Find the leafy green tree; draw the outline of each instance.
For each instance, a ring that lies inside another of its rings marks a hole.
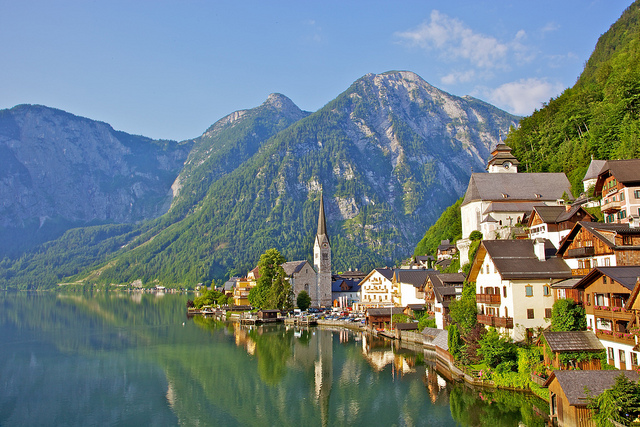
[[[448,329],[448,334],[447,341],[449,353],[455,358],[458,359],[460,355],[461,351],[462,342],[459,330],[456,324],[451,324]]]
[[[475,230],[470,233],[469,238],[472,241],[482,240],[483,236],[481,232],[477,230]]]
[[[298,294],[298,296],[296,302],[299,309],[304,311],[305,310],[309,308],[311,304],[311,298],[307,292],[303,290]]]
[[[479,345],[478,354],[483,358],[483,362],[492,367],[495,368],[502,364],[512,367],[516,367],[517,355],[517,348],[510,338],[499,333],[492,326],[488,331],[479,341]]]
[[[256,286],[249,292],[249,301],[255,307],[263,309],[287,309],[292,307],[292,291],[291,286],[287,280],[282,264],[286,261],[277,249],[272,248],[267,250],[260,258],[258,265],[259,275]]]
[[[452,301],[449,308],[452,322],[458,325],[462,334],[466,334],[471,331],[477,322],[477,309],[475,295],[475,284],[468,282],[464,284],[462,295],[460,299]]]
[[[636,382],[630,380],[624,374],[620,374],[616,379],[613,386],[596,397],[589,396],[589,402],[588,407],[593,410],[593,420],[598,427],[610,426],[612,420],[625,425],[630,425],[630,423],[640,417],[640,385]]]
[[[571,299],[559,299],[553,304],[551,322],[551,331],[578,331],[585,330],[587,326],[585,312],[584,308],[579,305]]]

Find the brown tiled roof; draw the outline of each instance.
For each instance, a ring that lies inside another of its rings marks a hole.
[[[561,198],[564,193],[571,194],[571,186],[564,173],[472,173],[462,205],[463,206],[475,200],[494,201],[555,201]],[[537,193],[541,197],[536,197]]]
[[[403,313],[404,309],[403,307],[389,307],[385,308],[369,308],[366,313],[370,316],[383,316],[388,315],[392,312],[394,314],[399,314]]]
[[[530,240],[486,240],[481,243],[493,261],[500,274],[503,279],[524,279],[533,278],[556,279],[566,279],[572,277],[571,269],[563,259],[554,256],[555,250],[552,243],[546,238],[545,243],[546,261],[540,261],[534,252],[534,241]]]
[[[555,376],[568,400],[570,405],[577,406],[586,406],[588,403],[585,387],[591,396],[597,396],[607,389],[611,388],[615,382],[616,377],[622,374],[634,382],[638,380],[639,376],[638,372],[632,371],[604,370],[558,370],[553,372],[547,383],[548,384],[552,381]]]
[[[555,352],[590,351],[597,351],[604,350],[604,347],[594,333],[589,331],[574,331],[558,332],[544,331],[543,335],[552,351]]]
[[[640,277],[640,266],[605,266],[601,267],[595,267],[583,278],[573,286],[576,288],[581,288],[586,286],[600,277],[604,275],[611,278],[623,286],[631,291],[634,289],[636,283]]]
[[[574,226],[568,235],[562,240],[558,249],[558,255],[562,256],[569,247],[579,232],[583,228],[592,234],[610,248],[615,249],[615,248],[627,250],[636,250],[640,249],[638,246],[618,245],[608,237],[606,236],[606,232],[622,235],[640,235],[640,228],[633,228],[629,227],[629,224],[607,223],[600,223],[584,221],[579,221]]]
[[[600,172],[599,176],[606,174],[614,176],[617,181],[626,185],[627,186],[631,184],[640,183],[640,159],[630,159],[626,160],[608,160]]]

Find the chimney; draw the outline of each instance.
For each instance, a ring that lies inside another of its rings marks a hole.
[[[545,251],[545,239],[540,238],[536,238],[533,243],[534,247],[534,253],[536,256],[540,261],[544,261],[546,260]]]
[[[571,210],[572,206],[568,204],[566,205],[565,206],[566,212],[569,212]]]

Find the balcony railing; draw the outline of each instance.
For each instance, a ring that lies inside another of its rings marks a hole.
[[[593,246],[589,246],[585,247],[581,247],[569,249],[566,254],[569,257],[581,257],[594,256],[595,252],[595,250]]]
[[[590,271],[590,269],[586,268],[579,268],[577,269],[572,269],[572,276],[586,276]]]
[[[616,342],[629,345],[635,345],[635,336],[627,332],[615,332],[604,330],[596,330],[596,336],[600,339]]]
[[[501,302],[501,295],[499,294],[476,294],[476,302],[478,303],[493,304],[500,304]]]
[[[601,206],[601,211],[605,213],[611,213],[619,211],[621,209],[622,203],[621,201],[610,201],[607,203],[603,203]]]
[[[499,327],[513,329],[513,318],[509,317],[500,317],[485,315],[478,314],[477,319],[479,323],[489,326]]]
[[[626,311],[624,307],[608,306],[602,306],[594,305],[593,308],[595,316],[599,318],[612,318],[630,321],[634,319],[633,313]]]

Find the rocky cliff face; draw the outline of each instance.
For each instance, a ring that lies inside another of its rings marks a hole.
[[[115,222],[119,223],[143,221],[163,214],[168,208],[171,199],[170,186],[181,169],[191,145],[165,141],[157,141],[116,131],[107,124],[79,117],[57,110],[41,106],[24,105],[0,112],[0,227],[22,227],[36,219],[41,224],[53,218],[75,223],[100,222]]]

